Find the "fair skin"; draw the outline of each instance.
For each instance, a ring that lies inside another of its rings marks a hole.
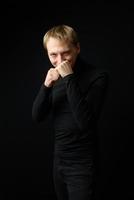
[[[61,76],[62,78],[68,75],[73,73],[73,68],[75,64],[76,59],[80,51],[80,47],[78,43],[76,46],[75,46],[68,41],[63,40],[59,40],[55,38],[50,37],[46,44],[48,56],[49,59],[54,68],[50,68],[48,71],[44,84],[47,87],[52,87],[53,85],[59,78]]]

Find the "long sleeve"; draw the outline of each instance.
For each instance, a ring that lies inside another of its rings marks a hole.
[[[86,94],[85,92],[84,95],[80,88],[79,83],[76,78],[74,74],[66,75],[68,76],[64,77],[64,81],[66,86],[67,97],[72,110],[73,114],[78,126],[81,130],[87,129],[89,125],[90,123],[91,125],[92,120],[96,119],[99,113],[104,96],[105,92],[106,85],[106,81],[107,79],[105,74],[103,73],[98,75],[94,81],[93,80],[91,84],[89,84]]]
[[[38,94],[35,99],[33,104],[32,111],[32,116],[33,120],[39,122],[45,119],[45,116],[46,118],[50,110],[51,106],[51,91],[52,89],[45,86],[43,85],[45,84],[42,84]]]

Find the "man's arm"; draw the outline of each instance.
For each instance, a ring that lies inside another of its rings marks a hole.
[[[66,86],[66,90],[68,99],[69,102],[75,119],[77,123],[79,128],[82,130],[88,128],[91,122],[93,122],[92,120],[96,119],[98,116],[104,99],[106,86],[107,84],[107,77],[105,73],[101,73],[103,74],[99,74],[93,82],[89,85],[87,93],[83,95],[80,89],[79,84],[76,79],[75,74],[71,74],[66,76],[63,78],[65,82]]]
[[[59,76],[58,72],[54,68],[50,68],[47,73],[45,80],[41,87],[39,92],[33,104],[32,111],[32,116],[33,120],[39,122],[45,119],[45,118],[48,114],[51,108],[52,100],[52,95],[51,93],[53,84],[58,80]]]
[[[33,103],[32,112],[32,119],[35,121],[39,122],[45,119],[45,118],[48,114],[51,107],[51,88],[47,87],[43,84],[42,84],[38,94],[35,99]]]

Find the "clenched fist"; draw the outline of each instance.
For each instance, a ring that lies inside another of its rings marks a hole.
[[[72,67],[71,66],[69,62],[68,61],[64,61],[62,62],[55,68],[61,76],[62,77],[64,77],[68,75],[73,73]]]
[[[60,75],[59,75],[58,71],[54,68],[50,68],[47,73],[46,78],[44,82],[44,85],[47,87],[52,87],[55,81],[57,81]]]

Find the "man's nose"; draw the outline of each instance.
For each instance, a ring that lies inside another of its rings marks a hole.
[[[59,54],[58,57],[58,64],[59,64],[64,61],[65,61],[65,59],[63,55]]]

